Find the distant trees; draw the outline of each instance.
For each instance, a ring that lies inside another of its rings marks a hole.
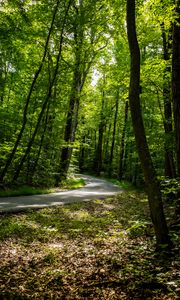
[[[78,118],[80,101],[81,94],[90,68],[95,56],[93,45],[95,41],[96,32],[91,32],[90,28],[87,29],[87,23],[89,19],[93,15],[91,11],[91,15],[87,7],[88,6],[87,1],[81,0],[76,4],[74,3],[73,7],[72,22],[72,26],[71,33],[73,37],[73,43],[72,47],[74,55],[72,68],[73,70],[73,74],[72,85],[71,89],[68,110],[66,120],[64,138],[65,146],[63,146],[61,153],[59,172],[56,179],[56,183],[58,186],[59,181],[66,178],[68,171],[71,159],[73,148],[73,144],[75,140],[76,130],[78,122]],[[89,37],[85,36],[89,33]]]

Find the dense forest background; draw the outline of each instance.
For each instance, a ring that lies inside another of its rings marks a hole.
[[[130,59],[126,29],[126,1],[66,0],[58,1],[50,0],[28,1],[5,0],[0,3],[1,16],[0,25],[0,127],[1,146],[0,150],[1,184],[18,183],[40,185],[56,185],[71,172],[89,172],[127,180],[137,185],[143,184],[143,177],[137,152],[128,102],[128,96],[130,72]],[[177,24],[179,9],[173,1],[151,0],[153,1],[137,1],[136,15],[137,19],[137,33],[141,56],[141,64],[140,95],[143,118],[148,142],[153,162],[158,176],[178,177],[179,173],[179,104],[173,107],[172,71],[173,35],[173,26],[179,28]]]

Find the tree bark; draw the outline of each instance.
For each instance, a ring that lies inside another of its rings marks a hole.
[[[165,141],[164,145],[165,153],[165,176],[169,177],[170,178],[174,178],[176,175],[174,160],[173,151],[173,136],[172,115],[172,105],[171,88],[169,76],[171,71],[170,66],[166,66],[164,71],[163,86],[164,109],[164,119],[163,119],[165,134]],[[170,61],[171,50],[172,48],[170,41],[170,37],[167,37],[166,34],[164,27],[164,24],[162,24],[161,29],[162,29],[163,49],[163,57],[166,63]],[[171,32],[171,36],[172,38],[172,34]]]
[[[83,173],[85,169],[85,145],[84,147],[86,140],[86,136],[87,135],[83,134],[82,139],[80,150],[79,157],[79,169],[81,173]]]
[[[175,130],[176,144],[176,148],[177,168],[177,174],[179,178],[180,176],[180,0],[176,1],[176,20],[174,21],[173,28],[173,43],[172,64],[172,91],[173,101],[174,121]]]
[[[45,120],[43,126],[43,130],[39,144],[39,148],[34,162],[29,173],[30,174],[27,174],[28,179],[27,183],[33,184],[31,183],[33,183],[33,179],[36,169],[38,165],[39,157],[40,159],[41,152],[43,145],[45,135],[48,124],[49,111],[50,103],[49,104],[47,107]]]
[[[128,115],[129,104],[128,101],[126,101],[125,106],[124,120],[124,124],[122,133],[121,142],[120,151],[119,168],[118,176],[119,180],[122,180],[124,169],[124,162],[125,146],[125,139],[127,123]]]
[[[146,184],[149,204],[151,216],[153,224],[156,237],[157,249],[160,250],[162,245],[165,246],[170,247],[171,243],[168,233],[168,230],[163,210],[160,188],[157,180],[155,171],[154,167],[147,142],[143,120],[142,116],[140,100],[140,52],[139,45],[137,39],[136,29],[135,14],[135,0],[127,0],[127,31],[129,47],[130,51],[131,63],[130,84],[129,91],[129,101],[134,132],[136,141],[137,148]]]
[[[116,97],[116,102],[115,109],[114,120],[113,129],[112,142],[110,152],[109,165],[108,169],[109,177],[111,177],[112,173],[112,168],[113,170],[112,165],[113,159],[114,149],[115,141],[116,131],[117,117],[118,113],[119,99],[119,89],[118,89]]]
[[[80,63],[78,61],[75,66],[72,89],[69,104],[68,112],[66,120],[65,130],[64,137],[64,141],[66,144],[62,149],[60,162],[60,166],[58,174],[56,180],[56,184],[57,186],[61,180],[66,179],[71,159],[73,147],[73,144],[75,140],[75,135],[78,122],[79,102],[80,92],[79,88],[80,84],[80,80],[79,67]]]
[[[102,152],[103,146],[103,138],[105,126],[104,114],[104,110],[105,94],[103,90],[102,95],[102,103],[100,115],[100,119],[98,133],[98,140],[96,152],[95,157],[94,165],[94,169],[96,173],[97,176],[99,176],[102,170],[102,163],[103,159],[102,155],[103,151]]]
[[[57,176],[56,177],[56,185],[58,186],[59,182],[67,178],[67,176],[71,160],[73,148],[73,144],[75,140],[75,136],[78,122],[79,107],[80,95],[81,91],[82,91],[85,80],[87,74],[82,72],[82,50],[84,34],[83,5],[83,1],[80,1],[79,8],[74,4],[75,14],[76,18],[75,18],[73,30],[74,30],[75,54],[75,59],[73,75],[73,79],[70,97],[68,111],[66,120],[64,138],[65,146],[63,146],[61,153],[60,164]]]

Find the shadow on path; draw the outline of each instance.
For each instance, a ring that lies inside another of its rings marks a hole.
[[[35,195],[27,196],[5,197],[0,198],[0,213],[7,212],[16,211],[14,212],[21,211],[27,209],[41,208],[53,206],[58,205],[63,205],[69,203],[79,202],[84,201],[88,201],[92,199],[103,199],[114,195],[122,191],[120,187],[109,182],[105,180],[96,178],[88,175],[83,175],[79,174],[78,176],[84,179],[86,183],[86,186],[82,188],[68,191],[59,192],[48,194]]]

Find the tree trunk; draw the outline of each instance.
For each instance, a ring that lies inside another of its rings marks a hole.
[[[83,173],[85,169],[85,146],[84,146],[86,141],[86,137],[87,136],[83,135],[80,149],[79,158],[79,169],[81,173]]]
[[[111,121],[107,127],[107,123],[104,130],[105,135],[104,133],[104,148],[103,146],[104,150],[103,148],[104,152],[103,150],[104,164],[105,166],[109,166],[109,146],[111,139],[111,130],[112,125]]]
[[[109,164],[108,172],[110,177],[111,177],[112,173],[112,167],[113,157],[114,151],[115,139],[116,131],[117,117],[118,113],[119,97],[119,90],[117,91],[116,102],[115,110],[114,119],[113,130],[112,141],[110,153]]]
[[[73,143],[75,140],[75,135],[78,122],[79,101],[80,93],[79,87],[80,85],[79,62],[77,62],[75,66],[74,74],[73,79],[73,84],[70,98],[68,112],[66,121],[64,137],[64,141],[66,144],[62,149],[60,162],[60,166],[58,174],[56,180],[56,184],[57,186],[61,180],[66,179],[71,159],[73,147]]]
[[[173,100],[174,120],[175,131],[176,143],[176,148],[177,168],[177,174],[179,178],[180,176],[180,0],[176,1],[176,11],[177,17],[173,25],[173,43],[172,64],[172,90]]]
[[[82,63],[82,50],[84,34],[83,5],[83,1],[80,1],[80,5],[79,8],[74,5],[75,12],[76,16],[76,21],[74,24],[74,34],[75,50],[74,48],[75,54],[75,60],[73,76],[73,80],[71,92],[67,117],[65,126],[64,141],[66,145],[62,149],[60,161],[60,166],[58,171],[58,175],[56,177],[56,185],[58,185],[60,181],[67,178],[67,176],[71,160],[73,148],[73,144],[75,140],[75,137],[78,121],[79,106],[80,96],[87,74],[85,74],[87,70],[84,73],[82,70],[83,61]]]
[[[98,133],[98,141],[97,146],[95,159],[94,164],[94,168],[97,176],[99,176],[102,170],[102,163],[103,157],[102,159],[103,139],[105,125],[104,114],[104,108],[105,94],[103,90],[102,99],[102,105],[100,115],[100,119]]]
[[[125,146],[125,142],[126,128],[128,116],[128,109],[129,105],[128,101],[126,101],[125,106],[124,120],[124,124],[122,134],[121,141],[120,152],[119,169],[118,176],[119,180],[122,180],[124,168],[124,160]]]
[[[164,109],[164,121],[163,119],[165,134],[165,141],[164,145],[165,151],[165,176],[168,176],[169,178],[173,178],[176,176],[174,160],[173,153],[173,136],[172,115],[172,108],[171,89],[169,77],[171,71],[170,66],[166,66],[165,71],[164,69],[163,87]],[[165,61],[166,62],[170,61],[170,56],[172,47],[169,38],[166,37],[166,33],[164,28],[164,24],[162,24],[161,29],[162,29],[163,47],[163,57]]]
[[[45,135],[48,123],[49,112],[50,102],[48,106],[48,108],[47,106],[45,121],[43,125],[43,130],[40,141],[39,146],[39,148],[35,159],[32,168],[31,166],[31,170],[28,175],[28,183],[32,184],[33,182],[33,178],[37,167],[43,145]]]
[[[136,31],[135,14],[135,0],[127,0],[127,28],[128,40],[131,58],[131,72],[130,76],[129,99],[130,107],[133,126],[136,142],[138,152],[144,176],[147,189],[149,205],[150,209],[151,216],[154,227],[156,237],[157,249],[161,250],[161,246],[170,246],[171,244],[168,233],[168,230],[164,214],[159,184],[156,178],[155,170],[153,164],[148,146],[142,117],[140,99],[140,54],[139,45],[137,39]]]

